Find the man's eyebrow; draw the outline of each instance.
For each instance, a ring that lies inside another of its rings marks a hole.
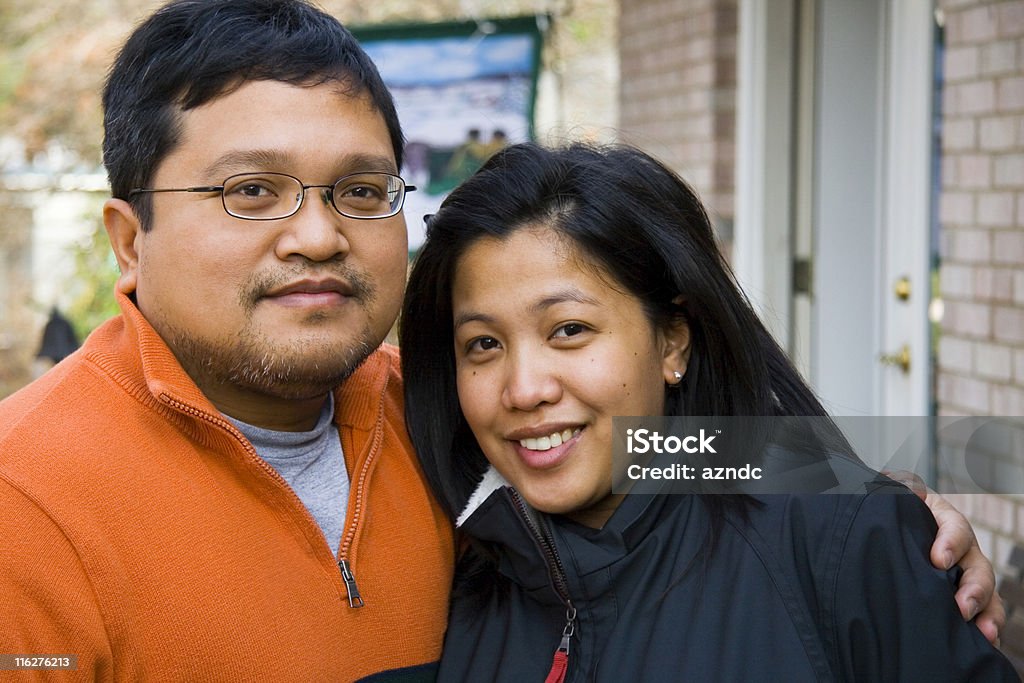
[[[398,173],[395,162],[390,156],[357,153],[355,154],[347,155],[339,159],[340,168],[338,170],[342,175],[351,173],[368,172],[380,172],[394,174]]]
[[[233,150],[223,155],[207,166],[203,173],[204,178],[217,182],[235,173],[268,171],[293,173],[294,162],[291,155],[277,150],[257,150]],[[356,153],[339,157],[334,172],[339,177],[352,173],[367,172],[378,172],[398,174],[394,160],[390,156]]]
[[[253,171],[279,170],[286,167],[289,159],[288,155],[275,150],[260,150],[241,150],[231,151],[223,155],[207,166],[203,173],[204,178],[219,181],[234,173]]]

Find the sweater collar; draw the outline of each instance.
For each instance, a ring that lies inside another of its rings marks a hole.
[[[129,393],[145,403],[166,403],[170,401],[185,404],[197,410],[213,414],[218,412],[179,363],[170,349],[129,297],[118,291],[114,294],[123,314],[106,322],[94,331],[85,342],[83,351],[87,358],[102,369]]]

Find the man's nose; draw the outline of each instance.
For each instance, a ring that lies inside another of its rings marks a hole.
[[[335,209],[331,200],[331,188],[327,186],[309,186],[304,189],[306,195],[298,211],[282,223],[283,232],[277,244],[277,252],[280,259],[287,260],[293,256],[301,256],[312,261],[328,261],[346,255],[351,248],[344,230],[346,219]]]

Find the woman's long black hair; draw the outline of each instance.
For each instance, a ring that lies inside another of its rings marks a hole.
[[[640,301],[653,324],[659,327],[682,315],[689,326],[691,354],[681,387],[666,390],[665,415],[722,416],[827,416],[824,409],[756,315],[719,250],[706,212],[693,190],[673,172],[648,155],[632,147],[576,144],[555,150],[528,143],[507,147],[491,158],[480,171],[452,192],[429,222],[427,239],[413,266],[402,313],[400,335],[408,430],[428,481],[449,516],[456,518],[489,465],[461,413],[456,386],[451,290],[457,264],[468,247],[483,237],[504,239],[518,229],[539,224],[554,229]],[[741,503],[739,496],[704,496],[714,516],[720,518],[727,506]]]

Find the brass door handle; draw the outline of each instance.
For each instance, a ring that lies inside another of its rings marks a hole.
[[[911,363],[911,352],[908,344],[904,344],[896,354],[884,354],[880,355],[879,359],[882,364],[887,365],[896,366],[900,368],[903,374],[909,374]]]
[[[910,285],[910,280],[906,277],[900,277],[894,285],[894,293],[897,299],[901,301],[907,301],[910,297],[911,290]]]

